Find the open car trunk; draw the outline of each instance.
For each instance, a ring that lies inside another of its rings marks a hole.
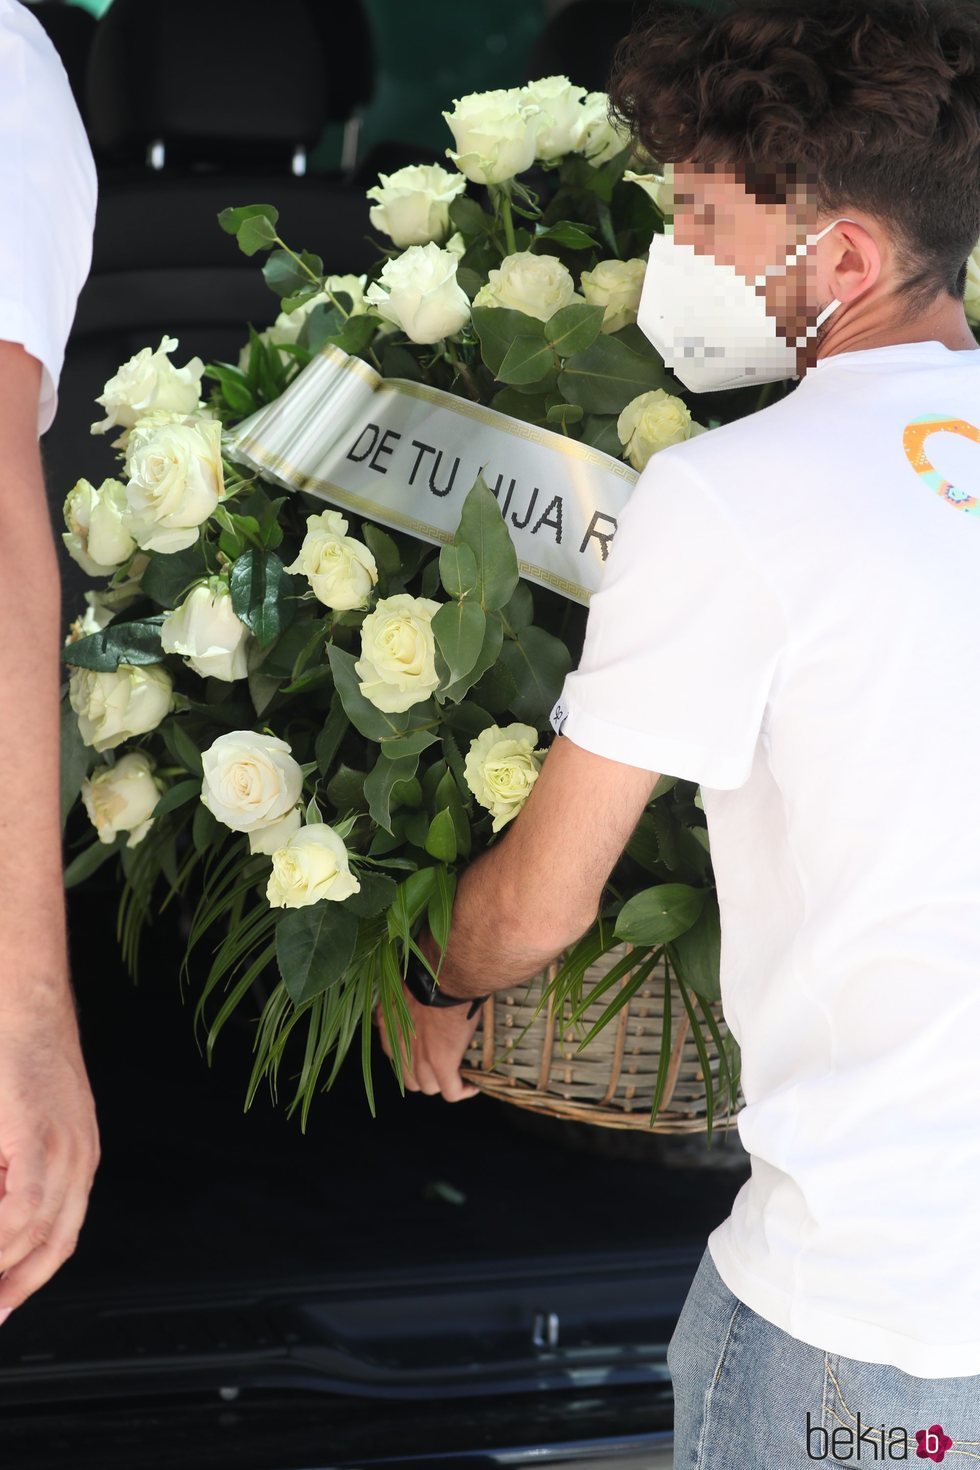
[[[249,1112],[243,1111],[257,1004],[244,1004],[218,1037],[211,1069],[193,1027],[194,988],[182,1002],[178,972],[184,941],[170,909],[144,935],[139,983],[134,985],[117,957],[111,865],[69,897],[74,984],[81,1012],[83,1043],[98,1112],[103,1153],[77,1252],[5,1325],[0,1336],[0,1443],[5,1467],[96,1466],[101,1470],[236,1466],[236,1470],[389,1464],[521,1464],[524,1450],[549,1463],[670,1466],[672,1399],[665,1350],[710,1229],[724,1217],[749,1167],[735,1131],[714,1138],[728,1165],[675,1167],[661,1140],[542,1118],[482,1095],[457,1104],[399,1089],[376,1035],[372,1037],[377,1115],[369,1113],[356,1046],[332,1091],[316,1096],[305,1136],[286,1112],[293,1086],[286,1058],[276,1106],[263,1083]]]

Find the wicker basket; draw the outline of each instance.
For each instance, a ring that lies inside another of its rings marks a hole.
[[[550,1116],[592,1123],[603,1127],[679,1134],[706,1131],[706,1088],[688,1013],[674,987],[671,996],[670,1062],[657,1119],[650,1121],[662,1041],[665,970],[662,957],[638,990],[613,1019],[577,1054],[577,1045],[614,997],[609,990],[586,1009],[579,1025],[559,1037],[550,997],[548,1007],[532,1022],[542,989],[539,976],[520,987],[491,994],[481,1009],[481,1017],[460,1070],[463,1077],[489,1095]],[[728,1090],[719,1055],[706,1026],[702,1024],[716,1104],[712,1130],[735,1129],[735,1116],[726,1107]],[[622,943],[601,956],[584,974],[583,996],[630,948]],[[723,1040],[728,1034],[719,1000],[709,1005]],[[557,961],[545,972],[549,980],[557,971]],[[744,1101],[739,1090],[735,1108]]]

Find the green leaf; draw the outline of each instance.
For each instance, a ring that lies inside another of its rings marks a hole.
[[[510,599],[501,610],[501,616],[512,632],[520,631],[533,621],[534,611],[533,596],[529,584],[522,579],[517,585]]]
[[[482,607],[473,599],[444,603],[432,618],[431,625],[437,647],[448,669],[446,684],[452,685],[467,675],[473,668],[482,650],[486,627],[486,615]]]
[[[535,240],[548,240],[574,251],[584,250],[597,247],[599,243],[584,227],[571,221],[561,220],[543,229],[539,224],[535,231]]]
[[[252,548],[248,550],[234,562],[229,579],[233,609],[242,622],[253,631],[260,645],[268,645],[294,620],[296,609],[296,581],[285,569],[284,564],[275,552]]]
[[[457,842],[455,826],[451,811],[446,807],[437,813],[430,823],[424,845],[427,852],[442,862],[453,862],[457,856]]]
[[[678,883],[655,885],[637,894],[624,905],[617,918],[614,930],[616,937],[636,945],[657,945],[673,940],[692,927],[702,911],[707,891]]]
[[[348,727],[348,719],[339,695],[335,690],[327,718],[315,741],[315,755],[318,770],[326,776],[329,772]]]
[[[426,723],[433,718],[433,706],[430,699],[403,712],[382,712],[359,691],[360,681],[355,669],[355,656],[333,644],[328,644],[327,653],[335,684],[350,722],[361,734],[371,740],[379,741],[386,736],[392,736]]]
[[[427,921],[434,939],[440,950],[445,950],[448,943],[453,905],[457,882],[455,874],[451,873],[440,863],[435,866],[435,880],[432,894],[427,907]]]
[[[565,426],[581,421],[583,417],[583,411],[580,405],[561,403],[554,404],[548,409],[547,420],[548,424],[557,424],[563,431]]]
[[[337,307],[328,303],[320,303],[312,310],[303,323],[299,338],[311,352],[315,353],[343,327],[345,319]]]
[[[318,277],[323,276],[323,263],[320,258],[307,252],[300,254],[298,258],[286,250],[281,249],[272,252],[263,266],[262,271],[263,278],[272,291],[281,297],[286,297],[299,290],[308,284],[312,285],[308,272],[303,270],[303,264]]]
[[[60,786],[61,824],[64,831],[67,818],[79,796],[82,783],[97,758],[97,753],[83,742],[79,729],[77,716],[67,697],[61,702],[60,719]]]
[[[541,391],[545,391],[556,383],[559,363],[554,350],[547,342],[528,341],[524,338],[517,338],[510,346],[504,356],[496,373],[497,380],[516,386],[527,385]]]
[[[421,729],[383,737],[380,742],[380,747],[383,754],[393,760],[413,754],[419,754],[437,741],[439,737],[434,731]]]
[[[336,811],[341,812],[357,810],[364,807],[364,792],[365,772],[342,764],[329,782],[326,789],[327,798]]]
[[[552,347],[563,359],[584,351],[599,337],[604,314],[604,307],[578,303],[574,303],[557,311],[545,324],[545,337]]]
[[[315,904],[285,911],[277,923],[275,933],[276,955],[280,976],[294,1005],[301,1005],[340,981],[348,969],[358,935],[358,917],[344,904],[324,899]]]
[[[219,828],[219,824],[212,812],[201,802],[195,812],[192,824],[192,841],[195,851],[202,855],[209,851],[216,843]]]
[[[641,394],[659,388],[675,393],[674,381],[668,374],[660,357],[651,351],[649,355],[641,355],[613,336],[601,335],[590,348],[567,358],[558,380],[559,390],[568,402],[580,404],[587,413],[619,414],[628,403]]]
[[[517,718],[537,727],[546,725],[550,711],[559,695],[566,675],[571,667],[571,657],[565,642],[533,624],[523,629],[514,640],[505,640],[499,660],[512,677],[517,691],[509,706]]]
[[[719,907],[715,893],[709,891],[697,920],[692,926],[673,940],[670,947],[670,957],[685,984],[707,1001],[720,1000],[720,966],[721,940]]]
[[[496,498],[480,474],[464,500],[454,542],[466,544],[475,554],[477,567],[477,593],[479,602],[484,611],[498,610],[509,600],[519,579],[519,572],[517,556]]]
[[[512,387],[506,387],[498,391],[491,400],[489,406],[498,412],[523,421],[543,426],[547,421],[548,394],[530,394]]]
[[[582,422],[582,440],[591,447],[618,459],[622,459],[624,447],[619,438],[617,428],[617,415],[603,415],[586,413]]]
[[[163,793],[153,811],[152,815],[155,820],[195,798],[199,798],[201,791],[201,780],[188,779],[176,783]]]
[[[344,901],[345,907],[360,917],[371,917],[389,908],[396,892],[396,882],[387,875],[358,868],[357,875],[361,886],[359,890]]]
[[[477,588],[478,580],[476,555],[470,547],[465,544],[450,543],[442,546],[439,553],[439,569],[443,588],[452,597],[465,597]]]
[[[495,664],[499,656],[503,640],[503,626],[500,614],[493,612],[487,615],[483,645],[475,663],[465,676],[440,691],[440,698],[446,701],[455,703]]]
[[[217,216],[220,227],[229,234],[237,234],[246,222],[255,218],[263,218],[273,225],[277,223],[279,216],[278,210],[274,206],[267,204],[254,204],[238,207],[227,207],[221,210]]]
[[[495,376],[509,350],[515,342],[520,341],[539,347],[544,344],[544,323],[519,311],[508,308],[492,307],[474,307],[471,314],[473,326],[479,338],[484,363]]]
[[[391,938],[400,938],[407,944],[410,938],[410,931],[419,915],[428,905],[436,884],[436,874],[434,866],[427,866],[412,873],[399,884],[388,912],[388,928]]]
[[[159,728],[162,738],[177,762],[199,777],[203,775],[203,764],[201,750],[188,733],[183,723],[175,718]]]
[[[260,250],[270,248],[276,241],[276,232],[274,223],[266,214],[256,214],[243,221],[237,231],[238,246],[245,255],[252,256]]]
[[[89,877],[109,859],[122,851],[127,834],[120,833],[112,843],[103,843],[98,840],[75,857],[65,868],[63,878],[63,886],[67,889],[73,888]]]
[[[245,417],[257,409],[259,405],[249,381],[239,369],[231,365],[216,362],[207,364],[204,370],[205,375],[216,380],[227,405],[233,414],[238,417]]]
[[[380,329],[378,319],[369,313],[361,313],[347,318],[337,330],[327,340],[351,356],[362,354]]]
[[[401,569],[401,557],[397,546],[392,537],[369,521],[362,524],[361,537],[375,558],[379,571],[390,578],[398,574]]]
[[[373,820],[386,831],[392,832],[390,810],[394,789],[399,783],[411,780],[418,766],[419,756],[416,752],[393,761],[380,753],[374,766],[365,779],[363,789],[369,812]]]
[[[486,232],[493,228],[493,218],[485,212],[475,200],[463,194],[454,199],[449,208],[449,218],[454,230],[466,236],[471,236]]]
[[[200,540],[182,551],[171,553],[149,552],[149,561],[140,578],[140,589],[154,602],[167,609],[176,608],[185,592],[191,584],[205,578],[209,573]]]
[[[112,623],[102,630],[84,637],[65,647],[62,652],[63,661],[71,665],[99,671],[115,671],[120,663],[135,665],[147,665],[161,662],[165,656],[160,641],[160,628],[163,618],[161,614],[150,618],[120,624]]]

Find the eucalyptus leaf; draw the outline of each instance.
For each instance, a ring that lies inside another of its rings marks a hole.
[[[495,377],[505,357],[515,342],[522,342],[540,348],[544,343],[544,326],[541,321],[517,310],[499,307],[474,307],[471,314],[473,327],[479,339],[484,362]]]
[[[474,667],[482,649],[486,628],[486,614],[478,602],[469,599],[444,603],[431,619],[431,626],[437,647],[448,669],[446,685],[453,685],[466,676]]]
[[[552,348],[563,358],[585,351],[599,336],[604,316],[604,307],[595,305],[574,303],[555,312],[545,324],[545,335]]]
[[[505,640],[500,656],[501,663],[512,676],[517,691],[510,706],[516,718],[538,727],[545,725],[571,666],[571,657],[565,643],[542,628],[532,625],[521,630],[516,639]]]
[[[648,391],[661,388],[671,392],[673,380],[667,372],[660,357],[651,350],[648,355],[641,355],[611,335],[600,335],[591,347],[566,359],[558,381],[559,390],[568,402],[579,404],[587,413],[618,414],[636,397]]]
[[[439,554],[439,568],[443,588],[452,597],[465,597],[477,589],[478,575],[476,556],[473,550],[464,543],[451,543],[441,546]]]
[[[455,827],[451,811],[447,808],[443,808],[433,818],[429,825],[424,845],[427,852],[443,862],[453,862],[457,855],[457,841]]]
[[[392,760],[380,753],[375,765],[365,778],[363,790],[370,815],[377,825],[390,832],[391,828],[390,810],[394,792],[399,783],[410,780],[414,775],[418,765],[419,755],[415,753]]]

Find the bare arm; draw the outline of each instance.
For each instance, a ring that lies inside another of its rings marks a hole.
[[[589,752],[562,735],[553,741],[524,806],[500,839],[463,872],[457,891],[449,940],[439,977],[449,995],[473,995],[514,986],[534,975],[589,928],[598,910],[604,885],[630,837],[660,776]],[[438,947],[426,930],[420,945],[434,967],[438,957]]]
[[[36,426],[41,364],[19,345],[0,340],[0,438],[3,472],[3,534],[0,538],[0,738],[7,798],[0,806],[0,940],[3,946],[0,979],[0,1017],[21,1012],[24,1006],[61,1008],[71,1001],[67,962],[59,794],[59,690],[65,671],[60,661],[61,617],[59,567],[49,519]]]
[[[62,677],[59,568],[48,515],[37,436],[40,363],[19,345],[0,340],[0,462],[3,474],[4,535],[0,538],[0,749],[3,758],[5,799],[0,806],[0,1272],[0,1321],[50,1278],[75,1248],[100,1154],[95,1108],[83,1059],[68,966],[59,802],[59,690]]]

